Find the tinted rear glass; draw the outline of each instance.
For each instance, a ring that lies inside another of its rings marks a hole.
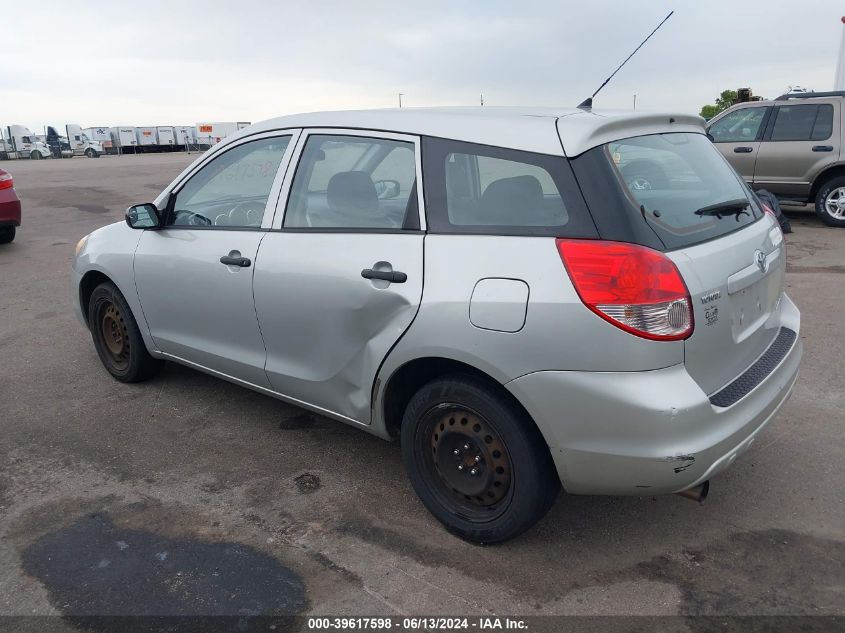
[[[812,105],[796,105],[782,106],[778,108],[771,136],[771,141],[795,141],[824,140],[830,137],[832,131],[833,109],[830,104]]]
[[[748,188],[704,135],[688,133],[673,133],[629,138],[607,144],[603,149],[615,172],[619,183],[624,189],[630,203],[629,212],[641,215],[668,249],[682,248],[735,231],[759,218],[761,214],[756,204],[751,201]],[[733,203],[732,208],[720,209],[719,204]]]
[[[423,158],[425,197],[429,229],[434,232],[528,235],[550,235],[570,237],[595,237],[597,233],[577,186],[568,161],[561,157],[429,137],[424,137],[422,150]]]

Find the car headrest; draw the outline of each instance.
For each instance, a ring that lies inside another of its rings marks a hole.
[[[379,209],[378,197],[372,178],[364,171],[348,171],[334,174],[329,181],[327,188],[327,202],[331,209],[338,212],[351,212],[361,214],[373,213]]]
[[[481,197],[479,213],[488,222],[505,225],[518,223],[520,214],[536,212],[542,209],[543,203],[543,193],[541,184],[536,177],[529,175],[498,179],[488,185]]]

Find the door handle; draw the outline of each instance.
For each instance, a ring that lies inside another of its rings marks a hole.
[[[744,147],[735,147],[734,150],[735,153],[750,153],[754,152],[752,147],[748,147],[742,146]]]
[[[834,146],[826,145],[817,145],[812,147],[812,151],[815,152],[832,152],[834,148],[832,147]]]
[[[230,266],[249,267],[251,264],[251,259],[241,256],[239,251],[234,250],[230,251],[229,255],[220,257],[220,263]]]
[[[369,269],[363,269],[361,272],[361,276],[366,279],[375,279],[387,281],[391,283],[405,283],[407,280],[407,276],[404,272],[398,271],[384,271]]]

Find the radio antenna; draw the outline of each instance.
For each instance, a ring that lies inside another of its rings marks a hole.
[[[655,28],[613,72],[599,87],[590,97],[586,99],[580,104],[577,107],[581,109],[591,109],[593,98],[600,92],[619,71],[662,26],[669,18],[673,15],[674,11],[670,11],[669,13]]]

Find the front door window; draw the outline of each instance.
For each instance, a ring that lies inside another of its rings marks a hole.
[[[261,226],[266,204],[281,161],[290,140],[290,136],[279,136],[259,139],[238,145],[216,157],[191,177],[170,202],[166,225],[176,227],[181,226],[227,228],[257,228]]]

